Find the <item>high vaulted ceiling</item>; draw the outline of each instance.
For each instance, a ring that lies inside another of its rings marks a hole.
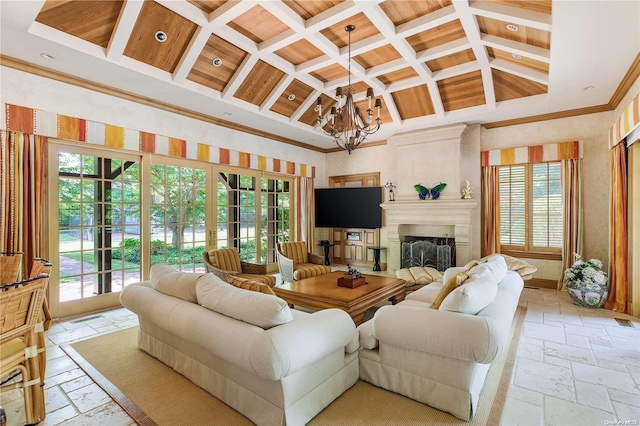
[[[493,0],[487,1],[407,0],[304,0],[234,1],[216,0],[20,1],[2,0],[2,58],[19,60],[242,125],[322,149],[335,147],[317,124],[316,99],[321,95],[327,112],[337,88],[347,86],[350,76],[357,104],[366,109],[365,91],[370,86],[382,100],[382,129],[364,142],[383,140],[396,133],[455,123],[488,123],[607,104],[640,51],[640,1],[607,1]],[[349,23],[357,27],[351,34],[351,71],[349,75],[348,36],[344,29]],[[155,41],[158,30],[167,34],[164,42]],[[42,53],[55,57],[52,61],[40,57]]]

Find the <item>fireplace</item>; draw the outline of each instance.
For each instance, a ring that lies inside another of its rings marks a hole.
[[[417,235],[429,235],[454,240],[456,253],[455,260],[451,262],[452,266],[463,266],[474,258],[478,257],[478,253],[473,253],[472,246],[472,213],[477,207],[477,202],[473,200],[419,200],[415,201],[401,201],[387,202],[380,204],[385,211],[387,231],[387,267],[390,272],[394,272],[402,267],[401,259],[402,245],[406,236]]]
[[[444,237],[433,237],[405,236],[404,241],[401,245],[401,268],[408,268],[417,266],[434,268],[442,272],[448,268],[456,264],[455,260],[456,256],[455,249],[455,240],[447,235]]]

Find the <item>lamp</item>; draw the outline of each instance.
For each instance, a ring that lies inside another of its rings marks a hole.
[[[368,135],[376,132],[380,127],[381,121],[380,116],[380,112],[382,105],[380,98],[376,98],[374,107],[377,111],[377,116],[374,126],[373,119],[372,101],[374,97],[373,89],[369,87],[366,93],[366,97],[368,100],[368,107],[365,121],[359,108],[355,106],[353,98],[353,89],[351,85],[351,32],[355,29],[355,25],[347,25],[344,30],[348,32],[348,49],[349,67],[348,84],[345,95],[342,87],[336,88],[336,99],[338,103],[337,107],[332,107],[323,125],[322,107],[323,103],[322,98],[318,96],[317,103],[318,116],[317,121],[324,133],[334,138],[334,142],[341,148],[348,151],[349,154],[359,146],[361,142],[365,140]],[[328,125],[328,131],[324,129]],[[345,103],[341,104],[344,99]]]

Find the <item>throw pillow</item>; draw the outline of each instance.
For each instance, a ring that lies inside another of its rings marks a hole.
[[[228,282],[236,287],[248,290],[267,294],[276,296],[271,287],[263,283],[232,275],[228,275]]]
[[[179,271],[165,264],[156,264],[151,267],[150,272],[150,279],[152,287],[159,292],[188,301],[188,302],[197,303],[196,286],[197,280],[205,274],[203,273],[192,273]]]
[[[497,294],[498,287],[492,272],[488,269],[485,269],[480,272],[469,276],[468,280],[448,294],[441,304],[439,308],[441,310],[456,312],[475,315],[487,306],[492,303]]]
[[[465,281],[469,277],[466,273],[462,272],[450,278],[441,289],[440,291],[432,303],[430,307],[433,309],[439,309],[441,304],[449,294],[453,291]]]
[[[515,271],[524,279],[530,279],[533,273],[537,272],[537,267],[521,259],[511,256],[503,254],[496,254],[482,258],[481,261],[487,260],[490,256],[499,256],[503,257],[506,263],[508,270]]]
[[[228,284],[210,272],[197,280],[196,291],[198,303],[205,308],[250,324],[266,329],[293,321],[293,315],[286,301],[281,298],[262,293],[242,289]]]
[[[503,256],[499,255],[492,255],[487,257],[485,262],[475,266],[469,271],[470,275],[476,274],[486,270],[490,271],[494,277],[496,283],[500,283],[506,275],[508,270],[507,265],[505,261]]]

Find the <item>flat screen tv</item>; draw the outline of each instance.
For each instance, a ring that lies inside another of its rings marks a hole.
[[[364,187],[360,188],[333,188],[315,189],[315,227],[342,228],[360,228],[373,229],[382,227],[382,209],[380,205],[383,200],[382,187]]]

